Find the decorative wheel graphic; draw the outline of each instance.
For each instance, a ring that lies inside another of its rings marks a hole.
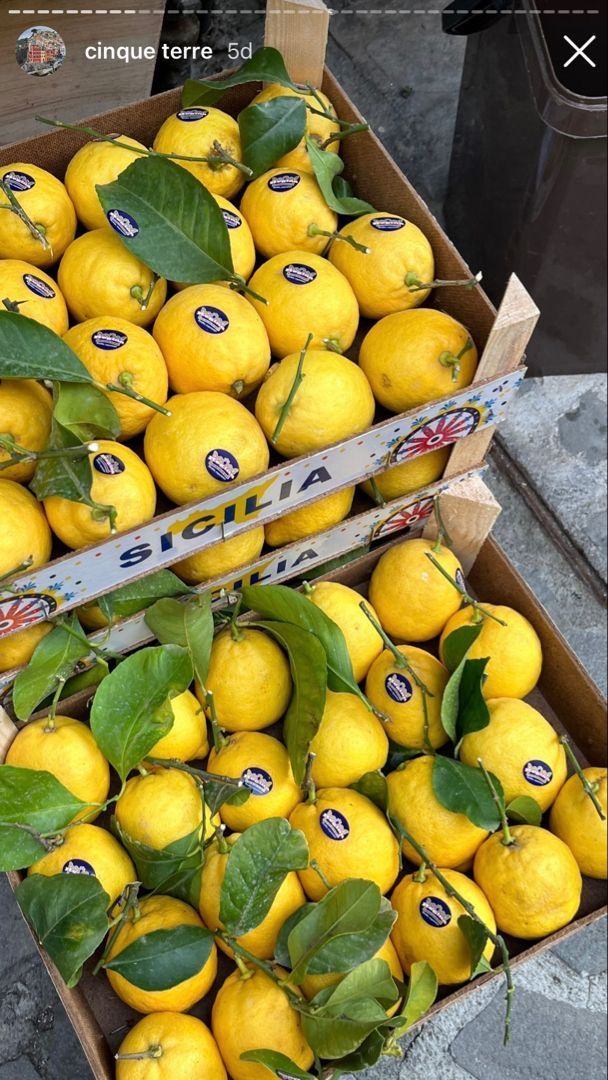
[[[461,408],[452,410],[432,419],[412,432],[396,445],[391,456],[390,465],[400,464],[430,451],[445,447],[470,434],[478,427],[481,417],[479,410],[472,408]]]
[[[373,538],[374,540],[393,532],[411,528],[419,524],[429,517],[433,509],[433,498],[428,498],[398,509],[385,521],[379,524],[374,531]]]
[[[40,594],[25,594],[18,596],[13,596],[0,599],[0,638],[14,631],[26,629],[42,619],[48,618],[55,610],[57,606],[56,602],[51,596]]]

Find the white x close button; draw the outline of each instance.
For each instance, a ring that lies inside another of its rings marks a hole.
[[[563,35],[565,42],[575,50],[571,57],[563,64],[563,68],[568,68],[576,59],[580,58],[589,64],[592,68],[596,68],[596,63],[587,55],[585,51],[596,39],[596,35],[592,35],[582,46],[578,46],[568,35]]]

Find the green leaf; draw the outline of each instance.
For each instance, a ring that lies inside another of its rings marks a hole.
[[[240,1056],[240,1060],[261,1064],[281,1080],[289,1080],[293,1078],[297,1080],[319,1080],[316,1076],[301,1069],[288,1057],[276,1051],[267,1049],[258,1049],[244,1052]]]
[[[38,942],[48,953],[69,988],[74,987],[80,979],[84,962],[92,955],[103,940],[108,928],[107,908],[110,900],[95,876],[60,874],[51,876],[33,875],[20,883],[14,893],[24,915],[32,927]]]
[[[91,713],[91,730],[103,754],[124,780],[132,769],[143,760],[153,747],[173,726],[173,715],[170,709],[163,708],[170,697],[187,689],[192,679],[192,665],[186,650],[173,645],[144,648],[126,658],[101,684],[94,698]]]
[[[371,1032],[380,1027],[386,1022],[386,1013],[382,1006],[372,1000],[352,1002],[341,1015],[324,1015],[323,1011],[314,1015],[302,1013],[302,1026],[303,1032],[311,1048],[319,1058],[335,1060],[353,1052],[364,1042]]]
[[[58,832],[70,824],[74,818],[87,805],[72,794],[50,773],[5,764],[0,766],[0,870],[7,872],[28,867],[46,854],[48,849],[37,835],[43,833],[47,835]]]
[[[23,314],[0,310],[0,378],[34,379],[39,380],[48,379],[50,375],[55,381],[92,384],[93,380],[89,372],[69,346],[55,333],[47,327]],[[16,296],[10,299],[19,300],[23,298]]]
[[[197,105],[214,105],[223,95],[227,89],[253,82],[261,82],[276,83],[296,90],[300,89],[290,78],[279,50],[269,47],[264,47],[257,50],[251,59],[242,65],[240,69],[224,79],[204,80],[187,80],[183,88],[182,105],[185,109]]]
[[[236,806],[242,805],[250,799],[252,793],[244,786],[237,788],[232,784],[218,780],[204,780],[204,786],[205,802],[210,814],[213,816],[225,803]]]
[[[355,783],[349,786],[354,790],[365,796],[385,813],[388,805],[388,790],[385,775],[379,770],[366,773]]]
[[[344,161],[339,155],[327,150],[321,150],[316,141],[309,136],[305,136],[309,156],[317,181],[328,206],[337,213],[346,216],[357,216],[373,212],[375,208],[370,204],[362,200],[344,193],[338,196],[334,187],[335,178],[341,174],[344,168]]]
[[[288,654],[293,684],[293,691],[291,701],[284,719],[283,732],[295,781],[300,784],[304,781],[309,747],[320,725],[325,706],[327,683],[327,664],[325,652],[317,638],[296,626],[274,622],[261,622],[254,625],[270,634]]]
[[[454,631],[445,639],[442,649],[444,664],[451,673],[455,672],[478,637],[483,627],[483,622],[475,624],[465,625]]]
[[[462,813],[475,825],[489,832],[496,830],[500,824],[500,814],[481,770],[438,754],[433,761],[432,780],[433,791],[440,804],[454,813]],[[502,787],[498,779],[490,773],[498,792],[502,797]]]
[[[386,943],[396,919],[396,914],[388,900],[382,898],[379,912],[367,929],[351,935],[343,934],[327,943],[313,958],[308,967],[308,974],[340,973],[351,970],[373,958],[381,947]]]
[[[60,682],[66,681],[74,672],[79,661],[90,655],[90,648],[76,616],[72,614],[65,619],[65,626],[58,625],[38,643],[27,666],[20,671],[15,680],[13,687],[13,706],[16,716],[21,720],[27,720],[41,702],[55,691]],[[80,635],[80,639],[72,635],[66,627]]]
[[[130,583],[99,598],[97,602],[100,609],[109,623],[118,618],[124,618],[141,611],[153,604],[160,598],[180,596],[189,594],[191,589],[169,570],[160,570],[134,582]]]
[[[29,486],[40,501],[55,494],[74,502],[79,502],[92,506],[98,506],[91,500],[91,489],[93,478],[89,456],[77,457],[58,456],[38,460],[34,476]],[[53,418],[50,438],[47,445],[47,449],[60,449],[71,448],[81,445],[80,439],[64,428]]]
[[[506,811],[507,817],[517,823],[540,826],[542,819],[542,812],[536,800],[528,796],[520,796],[512,800],[506,807]]]
[[[238,938],[256,927],[265,919],[288,872],[307,868],[309,859],[308,846],[304,835],[301,831],[291,828],[287,820],[280,818],[271,818],[250,826],[234,843],[228,856],[220,897],[220,919],[227,932]]]
[[[387,1032],[381,1027],[372,1031],[352,1053],[346,1055],[334,1063],[335,1067],[332,1080],[337,1080],[341,1076],[362,1071],[373,1067],[382,1056]]]
[[[490,719],[490,713],[482,691],[485,675],[485,670],[490,658],[465,660],[459,687],[459,697],[457,727],[457,740],[459,741],[467,734],[481,730],[488,726]]]
[[[489,723],[489,713],[482,694],[483,677],[487,660],[467,660],[467,653],[481,632],[481,623],[462,627],[449,635],[444,644],[444,662],[452,673],[444,691],[441,706],[441,722],[445,731],[453,742],[457,743],[464,733],[468,731],[480,730]]]
[[[160,991],[170,989],[198,974],[206,964],[211,952],[214,939],[212,933],[204,927],[193,925],[181,925],[170,928],[152,931],[131,942],[111,960],[104,964],[105,968],[119,973],[133,985],[145,991]]]
[[[398,1016],[400,1022],[393,1032],[395,1038],[400,1038],[426,1014],[436,1000],[438,985],[437,977],[432,967],[425,961],[412,963],[407,991],[403,1004]]]
[[[274,166],[279,159],[298,145],[305,135],[307,118],[306,106],[303,98],[291,97],[276,97],[264,103],[251,105],[242,111],[238,118],[244,164],[253,170],[254,178],[260,176]]]
[[[458,925],[466,940],[471,954],[471,971],[470,978],[472,979],[491,970],[491,966],[484,955],[489,938],[487,929],[479,922],[468,915],[464,914],[458,918]]]
[[[362,879],[349,879],[330,890],[322,900],[313,906],[306,915],[292,930],[288,939],[288,946],[294,983],[299,984],[308,971],[314,958],[332,941],[368,931],[381,910],[381,892],[376,884]]]
[[[120,433],[120,421],[116,410],[106,394],[92,385],[72,383],[59,384],[55,390],[54,417],[58,424],[64,429],[69,431],[79,442],[83,443],[100,438],[116,439]]]
[[[351,971],[334,987],[328,988],[329,994],[323,1002],[323,1009],[327,1014],[341,1015],[352,1002],[373,999],[387,1009],[396,1003],[399,993],[386,960],[370,958]]]
[[[162,644],[175,644],[187,649],[191,659],[196,678],[203,687],[207,677],[214,632],[210,593],[193,595],[187,602],[180,602],[174,599],[160,599],[146,612],[145,621]]]
[[[138,231],[128,236],[118,233],[125,246],[159,276],[176,282],[199,283],[227,280],[234,274],[228,230],[220,208],[206,188],[189,172],[173,161],[159,157],[139,157],[110,184],[96,186],[100,202],[107,216],[113,210],[128,214],[136,223]]]
[[[403,747],[393,742],[389,738],[389,753],[386,764],[384,767],[386,774],[396,770],[399,766],[405,762],[424,755],[424,749]]]
[[[133,839],[124,832],[114,817],[112,825],[124,847],[128,850],[135,864],[139,880],[145,889],[176,897],[183,900],[198,909],[201,873],[204,860],[200,829],[195,830],[163,849],[156,849]]]

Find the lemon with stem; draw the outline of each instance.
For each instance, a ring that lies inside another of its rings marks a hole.
[[[209,192],[231,199],[238,193],[245,182],[247,173],[241,162],[242,152],[238,122],[222,110],[211,107],[192,107],[182,109],[177,113],[167,118],[161,126],[154,140],[153,149],[162,154],[182,155],[186,158],[199,157],[207,161],[176,160],[176,164],[184,168],[197,178]]]
[[[44,450],[47,445],[51,429],[52,409],[52,398],[49,392],[39,383],[34,380],[2,379],[0,383],[0,467],[4,465],[11,455],[11,448],[14,443],[25,450],[36,452]],[[1,468],[0,475],[3,479],[27,483],[32,477],[36,467],[35,462],[25,459],[7,467]]]
[[[6,310],[20,314],[41,324],[61,336],[68,330],[69,322],[66,302],[58,284],[39,267],[20,259],[0,259],[0,312]]]
[[[49,267],[58,261],[76,233],[76,214],[73,204],[64,184],[48,171],[31,163],[15,162],[5,166],[0,174],[0,196],[5,211],[0,232],[0,259],[24,259],[39,267]]]
[[[132,1026],[122,1041],[116,1055],[116,1080],[149,1080],[152,1066],[157,1080],[191,1080],[195,1076],[203,1080],[227,1080],[227,1076],[217,1044],[207,1026],[199,1019],[189,1014],[170,1012],[152,1012]]]
[[[322,255],[331,237],[336,232],[338,219],[336,213],[327,205],[315,177],[304,171],[288,170],[275,167],[256,179],[246,188],[241,203],[241,208],[251,230],[256,248],[260,255],[267,259],[285,252],[299,249]]]
[[[79,220],[87,230],[110,226],[99,199],[96,189],[97,185],[105,185],[114,182],[124,170],[147,151],[143,144],[128,136],[118,135],[105,139],[94,139],[84,144],[73,156],[68,164],[65,175],[65,185],[75,207]]]

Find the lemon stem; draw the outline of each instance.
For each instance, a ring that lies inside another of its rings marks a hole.
[[[33,223],[17,199],[10,186],[0,179],[0,189],[8,200],[10,206],[0,208],[7,209],[16,214],[36,241],[39,242],[46,251],[51,251],[51,247],[46,238],[45,231],[42,227]]]
[[[317,799],[316,790],[316,786],[312,777],[312,770],[316,754],[309,752],[307,759],[305,775],[302,787],[306,797],[306,803],[310,805],[314,805]]]
[[[415,272],[408,272],[405,276],[404,281],[410,292],[414,292],[441,287],[462,287],[471,289],[479,285],[483,276],[481,271],[472,277],[467,279],[458,279],[454,280],[438,279],[424,284]]]
[[[206,706],[209,712],[209,718],[212,731],[212,736],[215,752],[219,753],[226,743],[226,740],[221,730],[217,715],[213,692],[207,691],[205,700]]]
[[[316,860],[311,860],[310,864],[310,868],[317,874],[320,879],[327,890],[331,890],[332,886],[331,883],[325,874],[323,870],[319,864]]]
[[[242,275],[234,274],[228,279],[230,283],[230,288],[238,292],[242,292],[261,303],[267,306],[269,302],[267,299],[250,288]]]
[[[230,846],[227,842],[224,834],[225,826],[221,825],[216,827],[214,831],[215,839],[219,852],[224,855],[228,854],[230,850]]]
[[[131,287],[130,292],[131,297],[136,300],[141,310],[143,311],[147,310],[156,284],[159,279],[158,275],[154,274],[153,275],[147,291],[145,295],[142,286],[138,284]]]
[[[150,1046],[148,1050],[137,1053],[125,1053],[127,1054],[116,1053],[114,1056],[116,1061],[126,1061],[130,1060],[139,1061],[151,1059],[161,1059],[163,1052],[162,1046],[159,1043],[154,1045]]]
[[[372,491],[372,496],[374,501],[377,506],[382,507],[386,506],[386,501],[380,490],[375,477],[370,477],[370,484]]]
[[[129,372],[124,371],[119,375],[117,383],[100,384],[94,383],[99,389],[107,391],[121,394],[158,412],[166,416],[171,416],[171,412],[164,406],[142,395],[137,391],[133,389],[133,375]]]
[[[254,974],[254,971],[246,965],[245,961],[236,953],[234,953],[234,959],[240,974],[241,980],[248,980],[252,978]]]
[[[341,125],[345,125],[341,131],[333,134],[320,144],[320,149],[325,152],[337,141],[347,138],[351,135],[369,130],[369,125],[365,123],[350,123],[346,121],[341,121]]]
[[[457,355],[448,350],[441,353],[438,358],[439,364],[444,367],[452,367],[452,382],[457,383],[461,375],[461,360],[465,353],[474,347],[473,340],[469,337],[463,347]]]
[[[277,975],[270,963],[260,959],[250,952],[232,936],[224,931],[217,929],[214,934],[231,948],[238,966],[242,970],[239,960],[248,962],[268,976],[290,999],[293,1005],[301,1011],[306,1008],[306,1003],[288,983]],[[252,977],[253,972],[243,964],[248,978]]]
[[[3,307],[9,311],[15,313],[19,313],[21,305],[29,303],[25,300],[21,301],[13,300],[7,297],[2,300]]]
[[[245,380],[239,379],[234,382],[231,386],[231,390],[233,391],[237,398],[240,397],[245,389],[246,385]]]
[[[512,846],[515,842],[509,827],[504,801],[497,789],[492,777],[486,768],[481,758],[477,757],[477,762],[486,782],[493,800],[497,808],[500,818],[503,835],[502,842],[504,846]]]
[[[302,585],[302,590],[307,597],[313,596],[314,592],[314,586],[309,583],[308,581],[304,581]]]
[[[451,549],[453,544],[444,521],[440,504],[440,495],[434,497],[434,510],[438,528],[437,538],[433,550],[434,554],[439,554],[443,545]]]
[[[308,226],[307,233],[309,237],[323,236],[335,241],[341,241],[347,243],[357,251],[367,255],[371,253],[371,249],[357,242],[352,236],[344,235],[338,232],[321,229],[314,222]]]
[[[598,786],[591,783],[585,775],[572,749],[569,739],[566,735],[562,735],[559,740],[563,746],[568,759],[580,781],[586,794],[591,800],[598,815],[602,821],[607,820],[597,796]]]
[[[425,883],[427,879],[427,864],[425,860],[423,860],[420,865],[419,869],[413,876],[413,880],[417,883]]]
[[[276,426],[271,438],[272,445],[276,444],[286,421],[299,388],[304,378],[303,369],[306,353],[314,337],[314,334],[309,334],[305,345],[300,354],[296,374],[287,398],[282,407],[279,416]]]
[[[122,905],[120,912],[115,918],[109,921],[109,934],[101,956],[93,969],[93,975],[97,975],[104,966],[108,958],[112,943],[119,928],[132,913],[135,922],[141,916],[138,900],[138,894],[141,882],[132,882],[126,886],[118,900],[117,905]]]
[[[148,756],[144,760],[149,764],[178,770],[187,773],[203,784],[208,783],[216,783],[232,787],[236,790],[240,790],[244,785],[241,779],[218,774],[210,773],[204,770],[198,769],[183,762],[177,759],[164,759]]]
[[[73,447],[53,448],[37,451],[29,450],[17,443],[9,433],[0,433],[0,448],[10,455],[8,459],[0,463],[0,472],[16,464],[55,458],[75,458],[86,457],[89,453],[98,451],[100,446],[96,443],[83,444]]]
[[[244,174],[247,178],[251,179],[254,175],[253,170],[243,163],[236,160],[224,149],[219,141],[215,140],[213,144],[214,153],[206,160],[212,170],[218,170],[226,165],[230,165]]]
[[[386,633],[363,600],[359,605],[360,608],[372,624],[382,639],[386,647],[392,654],[395,660],[396,666],[408,671],[418,688],[429,697],[434,697],[434,695],[415,671],[404,655],[391,640]]]
[[[450,575],[434,556],[432,552],[425,552],[426,556],[447,581],[460,593],[466,604],[472,606],[476,612],[487,618],[491,619],[502,626],[507,626],[506,622],[495,615],[482,605],[479,604],[455,578]]]
[[[340,355],[343,355],[343,350],[340,343],[339,339],[335,338],[323,338],[323,343],[328,351],[334,352]]]

